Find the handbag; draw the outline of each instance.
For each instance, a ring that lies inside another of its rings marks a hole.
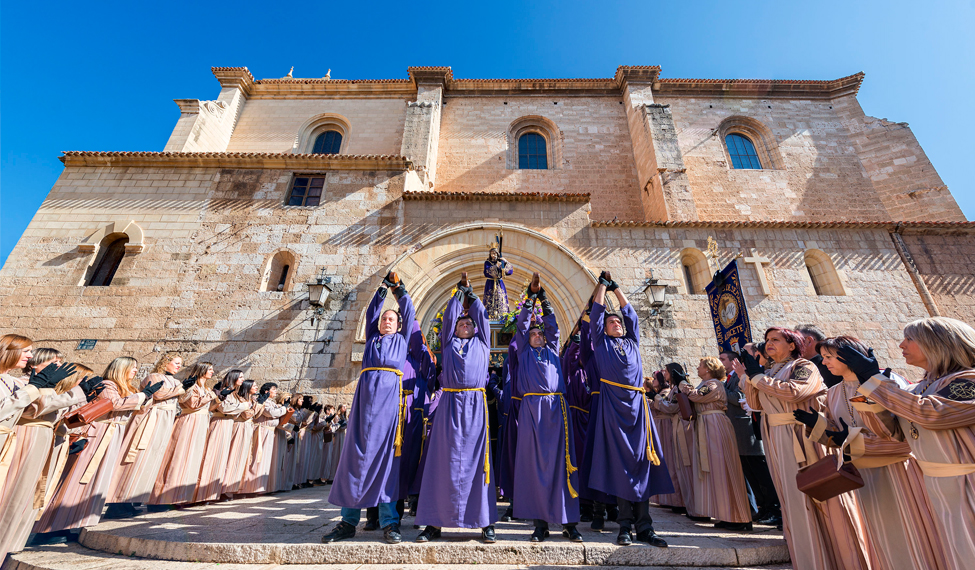
[[[678,392],[676,396],[680,417],[685,421],[691,421],[694,417],[693,406],[688,396],[682,392]]]
[[[796,476],[796,483],[799,490],[814,499],[821,502],[864,486],[864,482],[857,468],[851,463],[840,463],[843,456],[836,457],[830,455],[810,465],[800,468]]]
[[[68,415],[64,419],[64,425],[70,429],[75,429],[94,422],[113,411],[114,405],[112,401],[106,398],[98,398],[86,404]]]
[[[279,427],[283,426],[289,423],[295,411],[293,408],[292,410],[287,412],[281,417],[279,421],[278,426]]]

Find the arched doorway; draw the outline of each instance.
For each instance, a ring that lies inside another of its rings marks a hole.
[[[482,295],[486,279],[483,275],[483,264],[496,235],[503,230],[504,239],[503,256],[515,266],[513,275],[505,279],[510,302],[516,302],[535,270],[539,272],[556,314],[560,330],[567,335],[584,308],[596,281],[595,276],[574,253],[546,235],[522,226],[486,223],[472,223],[453,227],[425,237],[390,264],[388,271],[396,271],[407,285],[417,311],[417,319],[424,333],[428,333],[432,320],[447,301],[462,272],[467,271],[478,296]],[[358,338],[364,342],[364,311],[360,318]],[[392,307],[391,296],[385,301]]]

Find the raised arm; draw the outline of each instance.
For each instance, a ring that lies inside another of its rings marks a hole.
[[[603,341],[605,334],[604,326],[605,312],[605,308],[602,302],[603,295],[599,294],[605,292],[605,288],[601,286],[593,303],[590,315],[590,334],[593,344]]]
[[[462,311],[462,299],[465,293],[458,291],[448,302],[444,311],[443,320],[441,327],[441,346],[443,350],[446,350],[454,336],[456,322]]]
[[[486,312],[485,308],[480,299],[476,298],[472,301],[468,312],[474,321],[476,328],[476,335],[486,346],[491,347],[490,332],[490,322]]]
[[[798,403],[821,393],[825,393],[826,388],[816,366],[810,362],[806,361],[797,364],[793,367],[791,378],[787,381],[781,381],[763,374],[754,376],[748,379],[748,383],[758,391],[766,393],[781,400],[792,403]],[[746,391],[746,399],[749,392]]]
[[[523,348],[528,346],[528,340],[527,336],[531,325],[531,317],[533,313],[533,306],[527,302],[523,304],[522,309],[516,319],[515,333],[515,337],[517,340],[518,346]]]
[[[625,337],[630,339],[638,343],[640,342],[639,327],[639,321],[638,316],[632,306],[627,303],[621,291],[618,288],[616,291],[618,300],[620,300],[621,312],[625,330]]]
[[[543,320],[545,327],[547,346],[558,354],[560,341],[560,332],[555,314],[549,309],[543,309]]]
[[[901,418],[908,420],[927,429],[936,430],[954,429],[975,425],[975,370],[970,370],[952,379],[934,394],[923,396],[901,389],[894,382],[879,374],[872,377],[857,390]]]
[[[377,290],[372,299],[366,311],[366,337],[371,338],[379,334],[379,321],[386,296],[388,291],[385,285],[381,285]]]
[[[394,289],[394,294],[397,294],[397,299],[400,311],[402,325],[399,332],[406,340],[409,345],[413,334],[413,324],[415,324],[415,309],[408,293],[403,290],[402,293],[398,293],[399,289]]]

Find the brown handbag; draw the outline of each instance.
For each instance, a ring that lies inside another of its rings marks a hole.
[[[838,468],[837,456],[829,455],[824,458],[810,465],[800,468],[796,476],[796,483],[799,490],[814,499],[822,502],[847,492],[864,487],[864,482],[857,468],[851,463],[845,463]]]
[[[680,417],[685,421],[691,421],[694,417],[693,405],[688,396],[682,392],[678,392],[676,398]]]
[[[292,409],[284,414],[280,419],[277,425],[280,427],[285,425],[289,423],[296,410]]]
[[[64,418],[64,423],[67,428],[71,429],[75,429],[92,423],[103,417],[114,410],[114,405],[112,401],[106,398],[98,398],[76,410]]]

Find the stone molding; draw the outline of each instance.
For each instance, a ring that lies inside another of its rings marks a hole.
[[[904,222],[888,221],[867,222],[817,221],[648,221],[644,222],[622,221],[591,221],[590,226],[596,228],[641,228],[662,227],[685,228],[742,229],[766,228],[771,229],[884,229],[892,231],[907,229],[975,230],[975,221],[954,222],[938,221],[908,221]]]
[[[547,201],[554,202],[577,202],[588,203],[591,197],[591,193],[551,193],[531,192],[509,193],[485,193],[414,191],[404,191],[402,195],[404,200],[417,201],[449,201],[453,200],[462,201],[474,201],[539,202]]]
[[[83,242],[78,245],[79,252],[92,254],[97,253],[103,239],[107,236],[113,234],[124,234],[129,237],[129,241],[125,246],[125,254],[140,253],[144,250],[144,234],[143,230],[135,221],[123,222],[116,221],[110,223],[88,236]]]
[[[67,151],[59,158],[66,167],[150,167],[205,168],[278,169],[309,169],[375,171],[413,171],[413,162],[406,157],[391,155],[331,155],[280,153],[158,152],[107,152]]]

